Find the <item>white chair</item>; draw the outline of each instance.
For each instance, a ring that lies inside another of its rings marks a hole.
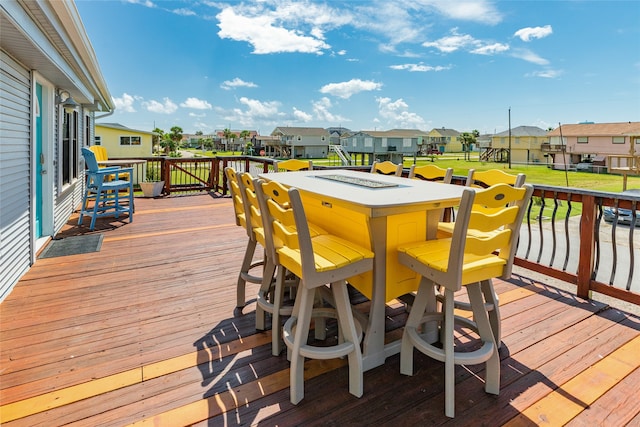
[[[529,186],[515,188],[505,184],[499,184],[484,190],[465,189],[458,212],[452,237],[401,245],[398,249],[399,261],[419,274],[422,278],[403,333],[401,352],[401,374],[413,375],[413,348],[445,364],[445,414],[454,418],[455,364],[478,364],[486,362],[485,389],[487,393],[498,394],[500,386],[500,362],[498,348],[488,316],[482,291],[483,284],[490,286],[493,277],[506,279],[510,277],[519,231],[533,188]],[[466,352],[455,350],[454,323],[459,323],[477,332],[482,343],[478,350]],[[454,294],[464,286],[467,290],[474,321],[454,315]],[[432,342],[434,323],[439,325],[441,347]],[[439,311],[435,293],[437,288],[444,289],[444,302]],[[487,207],[487,211],[474,209],[474,205]],[[470,229],[478,230],[482,234],[468,233]]]
[[[99,167],[94,153],[88,147],[82,147],[81,151],[86,163],[86,174],[87,178],[84,195],[79,217],[78,225],[82,225],[85,216],[91,216],[90,230],[94,230],[96,219],[101,217],[112,216],[116,218],[123,214],[127,214],[130,222],[132,222],[134,210],[133,187],[131,180],[124,178],[133,176],[133,168],[109,167]]]
[[[373,252],[333,235],[323,234],[312,236],[300,195],[296,188],[289,189],[276,182],[261,182],[254,186],[262,207],[263,221],[266,232],[272,234],[280,264],[301,279],[292,314],[284,326],[283,337],[290,353],[290,375],[291,403],[296,404],[304,398],[304,358],[327,359],[347,356],[349,367],[349,392],[359,398],[363,392],[363,365],[360,345],[361,327],[354,319],[347,289],[346,279],[373,269]],[[320,347],[307,344],[311,317],[337,317],[339,325],[339,338],[336,345]],[[336,309],[313,307],[316,297],[316,291],[330,283],[331,299]],[[285,280],[279,272],[276,281]]]

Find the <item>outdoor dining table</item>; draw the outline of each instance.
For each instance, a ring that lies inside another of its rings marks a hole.
[[[419,277],[415,272],[399,263],[396,248],[403,243],[435,238],[441,209],[456,206],[461,199],[464,187],[455,185],[390,176],[369,174],[350,170],[314,170],[297,172],[263,173],[258,176],[263,179],[278,182],[288,187],[294,187],[300,190],[308,221],[331,233],[369,248],[374,252],[374,266],[373,271],[349,279],[349,283],[371,300],[363,346],[363,371],[382,365],[386,358],[400,351],[400,340],[385,344],[385,308],[386,302],[418,289]]]

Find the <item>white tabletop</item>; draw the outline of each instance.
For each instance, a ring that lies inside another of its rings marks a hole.
[[[463,186],[383,175],[346,170],[314,170],[310,171],[269,173],[258,175],[263,179],[276,181],[290,187],[322,196],[329,201],[336,200],[355,205],[366,210],[369,217],[374,217],[396,213],[424,210],[429,208],[454,206],[458,203],[464,190]],[[369,181],[373,184],[392,185],[388,187],[370,187],[326,179],[333,175],[365,181]]]

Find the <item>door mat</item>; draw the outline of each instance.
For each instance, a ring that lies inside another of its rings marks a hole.
[[[52,240],[41,253],[38,258],[49,258],[95,252],[100,251],[103,238],[103,234],[91,234],[93,235],[74,236],[56,240]]]

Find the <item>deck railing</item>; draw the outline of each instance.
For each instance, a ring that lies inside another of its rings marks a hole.
[[[636,236],[640,231],[640,198],[629,195],[541,185],[534,185],[534,194],[527,213],[526,220],[522,227],[515,263],[523,267],[575,285],[577,295],[588,299],[593,291],[628,302],[640,305],[640,240]],[[274,159],[255,156],[220,156],[213,158],[183,158],[161,157],[146,158],[145,170],[138,171],[138,177],[143,173],[160,176],[165,180],[164,194],[171,194],[180,192],[211,191],[224,195],[229,192],[223,171],[226,166],[231,166],[238,171],[249,171],[254,175],[273,171]],[[620,209],[631,211],[631,224],[621,223]],[[464,185],[465,177],[454,177],[452,183]],[[367,166],[349,166],[348,169],[367,171]],[[329,168],[346,168],[339,166],[333,166]],[[316,166],[321,170],[328,167]]]

